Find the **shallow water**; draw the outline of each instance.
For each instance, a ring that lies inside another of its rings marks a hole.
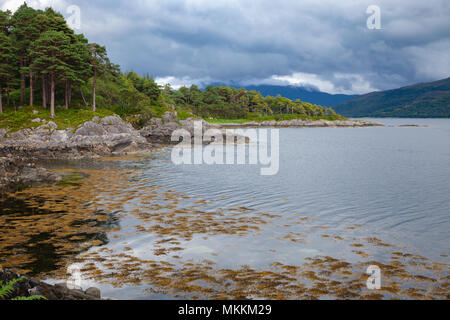
[[[345,298],[449,298],[450,190],[450,119],[375,119],[387,127],[354,129],[338,128],[280,129],[280,172],[274,176],[261,176],[258,166],[221,166],[194,165],[174,166],[170,160],[171,148],[164,148],[149,157],[48,164],[52,168],[81,173],[89,177],[73,186],[31,188],[8,196],[0,205],[0,261],[3,265],[18,267],[31,274],[56,282],[67,279],[67,266],[80,268],[83,287],[94,285],[100,287],[104,295],[117,298],[145,299],[152,298],[284,298],[288,299]],[[382,290],[372,291],[365,287],[367,266],[380,265],[382,273]],[[414,124],[428,127],[397,127]]]

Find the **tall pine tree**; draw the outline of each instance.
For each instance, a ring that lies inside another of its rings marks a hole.
[[[107,53],[105,47],[95,43],[89,44],[91,59],[90,57],[90,62],[93,73],[93,89],[92,93],[93,99],[92,106],[92,110],[96,112],[96,81],[98,76],[106,72],[108,68],[109,63],[109,59],[107,57]]]
[[[26,85],[25,83],[27,75],[30,79],[30,104],[33,104],[33,90],[32,85],[33,79],[32,70],[28,68],[30,64],[29,49],[33,41],[35,41],[39,36],[39,30],[36,18],[38,11],[28,6],[26,3],[19,7],[12,17],[13,28],[12,32],[14,43],[14,47],[16,50],[16,54],[19,61],[20,73],[20,104],[25,105],[25,93]]]
[[[63,79],[72,72],[70,66],[67,62],[71,56],[71,38],[63,33],[65,32],[51,31],[47,31],[42,34],[39,39],[34,42],[30,50],[31,55],[33,59],[32,69],[40,73],[48,76],[50,83],[50,112],[53,118],[55,114],[55,87],[58,81]]]
[[[9,33],[10,29],[10,17],[11,13],[8,11],[6,12],[0,11],[0,113],[3,113],[3,91],[5,87],[9,85],[11,79],[14,77],[15,73],[14,49],[12,44],[11,37]]]

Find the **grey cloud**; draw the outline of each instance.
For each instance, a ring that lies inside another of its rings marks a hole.
[[[361,89],[386,89],[422,81],[429,81],[450,76],[449,56],[450,52],[450,5],[448,0],[406,0],[322,1],[306,0],[302,1],[236,0],[169,0],[107,1],[73,0],[82,10],[82,31],[91,40],[106,45],[113,60],[127,70],[134,70],[140,73],[149,73],[160,78],[173,77],[181,79],[209,79],[213,81],[243,83],[269,81],[273,75],[284,76],[300,73],[316,75],[320,79],[331,82],[336,90],[350,91],[357,86]],[[374,3],[381,7],[382,30],[367,30],[366,25],[366,8]]]

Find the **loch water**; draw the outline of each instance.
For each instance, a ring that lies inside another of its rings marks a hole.
[[[79,281],[83,287],[92,286],[100,287],[104,296],[128,299],[227,298],[360,298],[374,293],[365,288],[365,268],[377,262],[387,271],[386,282],[391,289],[381,292],[380,298],[448,298],[448,272],[450,248],[450,119],[370,119],[386,126],[363,128],[280,128],[279,173],[273,176],[260,176],[260,165],[174,165],[171,160],[171,147],[162,148],[148,156],[101,160],[46,163],[49,168],[87,177],[69,185],[32,188],[7,195],[0,201],[0,264],[21,268],[31,274],[53,282],[64,280]]]

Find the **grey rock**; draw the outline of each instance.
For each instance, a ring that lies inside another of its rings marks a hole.
[[[85,291],[85,295],[86,294],[93,297],[100,299],[101,297],[101,293],[100,289],[93,287],[89,288]]]
[[[8,129],[2,128],[0,128],[0,140],[2,140],[4,138],[8,131]]]
[[[102,125],[91,121],[88,121],[83,124],[75,133],[75,135],[80,136],[95,136],[104,135],[106,132]]]
[[[159,118],[152,118],[150,121],[150,126],[161,126],[163,124],[163,120]]]
[[[54,130],[58,128],[57,124],[52,121],[50,121],[45,124],[39,127],[43,129]]]
[[[101,119],[99,118],[101,117],[95,116],[92,118],[92,122],[99,123],[100,123]]]
[[[41,290],[40,292],[39,287],[35,287],[30,289],[29,288],[28,292],[30,296],[38,296],[42,295]]]
[[[168,112],[165,112],[162,118],[163,122],[165,123],[176,122],[178,121],[178,117],[176,112],[172,112],[166,111]]]
[[[123,120],[120,117],[116,116],[107,116],[101,120],[101,124],[106,125],[117,125],[119,126],[124,124]]]

